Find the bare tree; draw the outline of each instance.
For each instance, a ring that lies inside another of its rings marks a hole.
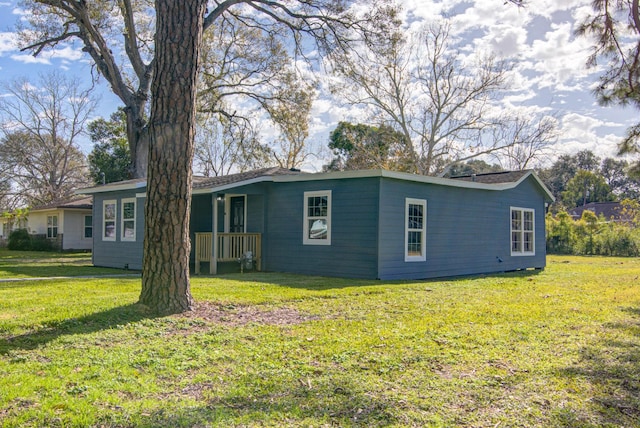
[[[489,56],[480,56],[473,60],[464,57],[451,46],[448,23],[426,26],[419,34],[406,38],[397,32],[380,39],[372,39],[359,50],[355,50],[339,58],[333,68],[343,81],[336,89],[347,95],[349,103],[368,106],[378,122],[387,124],[403,134],[408,145],[407,153],[413,153],[413,171],[422,174],[433,174],[445,169],[448,165],[503,150],[508,142],[492,139],[491,130],[498,125],[501,118],[493,112],[500,92],[507,87],[508,64]]]
[[[544,159],[549,153],[551,146],[557,141],[558,135],[557,119],[552,116],[544,116],[540,118],[520,114],[508,118],[493,130],[493,140],[503,142],[505,148],[493,154],[496,159],[506,170],[522,170],[533,167],[536,162]]]
[[[226,175],[233,171],[241,172],[266,166],[270,164],[270,150],[259,142],[257,130],[253,127],[251,121],[244,117],[228,117],[219,113],[199,113],[195,147],[194,169],[205,176],[215,176]]]
[[[186,311],[192,307],[189,276],[189,221],[194,147],[197,75],[201,59],[203,32],[231,16],[243,25],[291,41],[295,52],[301,55],[310,48],[321,54],[328,54],[348,47],[354,36],[368,30],[365,25],[373,19],[381,20],[384,16],[375,9],[359,17],[355,16],[344,1],[328,0],[309,1],[225,0],[210,3],[205,0],[156,0],[154,6],[146,1],[121,0],[116,3],[104,1],[47,0],[24,0],[25,7],[32,12],[29,31],[22,32],[26,48],[37,54],[44,49],[69,40],[80,40],[99,71],[126,106],[129,143],[136,160],[135,168],[138,175],[142,175],[143,154],[148,153],[147,191],[144,233],[142,287],[140,302],[161,313]],[[116,56],[117,52],[124,52],[123,59],[133,72],[128,81]],[[144,116],[144,106],[149,98],[151,102],[148,123]],[[144,150],[147,141],[150,150]]]
[[[79,148],[77,141],[84,132],[84,127],[96,104],[96,99],[90,95],[90,89],[82,89],[78,80],[66,78],[60,72],[41,76],[39,82],[31,82],[25,79],[17,80],[5,85],[6,95],[0,99],[0,116],[2,120],[2,140],[0,144],[0,159],[6,171],[10,172],[15,198],[21,203],[30,205],[47,203],[70,196],[73,190],[91,183],[85,157]]]

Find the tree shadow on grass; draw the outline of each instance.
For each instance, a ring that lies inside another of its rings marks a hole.
[[[206,400],[207,404],[194,408],[175,410],[168,407],[144,416],[135,425],[139,427],[166,427],[221,426],[244,426],[243,422],[258,426],[295,426],[304,425],[378,427],[400,424],[397,414],[403,403],[372,393],[359,391],[346,385],[334,386],[327,389],[313,388],[300,384],[294,387],[283,385],[277,390],[268,395],[251,395],[216,397]]]
[[[608,339],[582,347],[580,361],[573,366],[563,370],[562,374],[572,379],[585,379],[592,385],[593,395],[590,401],[590,406],[597,419],[585,421],[578,415],[568,413],[564,415],[567,426],[600,426],[604,425],[619,426],[640,426],[640,308],[626,308],[622,310],[630,315],[622,321],[603,325]]]
[[[192,278],[226,279],[241,282],[272,284],[289,288],[313,290],[317,291],[355,287],[377,286],[395,284],[424,284],[449,282],[450,283],[479,279],[494,278],[532,278],[540,274],[542,270],[534,269],[515,271],[445,277],[409,280],[381,280],[318,276],[288,273],[268,272],[254,272],[225,274],[214,276],[193,276]]]
[[[158,316],[143,305],[136,303],[86,315],[81,317],[67,319],[60,321],[49,322],[36,331],[0,339],[0,355],[6,355],[12,351],[19,350],[33,350],[62,336],[80,334],[88,334],[140,321],[144,319],[150,319]]]

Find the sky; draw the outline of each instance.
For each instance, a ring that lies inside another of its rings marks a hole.
[[[600,157],[615,156],[618,143],[639,114],[638,110],[599,106],[591,92],[600,70],[586,68],[585,63],[590,51],[590,40],[573,36],[577,22],[590,13],[590,0],[528,0],[526,8],[519,8],[500,0],[477,0],[473,1],[453,0],[403,0],[402,4],[406,31],[445,17],[450,21],[452,35],[460,40],[464,51],[487,50],[498,57],[515,61],[516,66],[512,74],[512,87],[502,102],[506,108],[525,108],[532,112],[542,112],[560,117],[560,137],[552,151],[553,155],[573,154],[581,150],[590,150]],[[38,74],[57,69],[90,81],[91,71],[90,63],[78,46],[64,46],[35,58],[29,54],[18,50],[13,35],[14,25],[23,12],[18,9],[15,1],[0,0],[0,82],[26,76],[36,82]],[[310,142],[315,148],[326,147],[329,133],[340,120],[356,121],[362,116],[357,110],[327,96],[321,96],[315,103],[312,113]],[[97,86],[102,101],[96,115],[107,118],[120,105],[119,101],[110,91],[103,78]],[[92,144],[87,140],[82,143],[82,149],[88,153]],[[319,169],[318,164],[311,164],[308,169]]]

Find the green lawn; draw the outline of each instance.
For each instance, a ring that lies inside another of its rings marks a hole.
[[[553,256],[546,271],[420,282],[381,282],[256,273],[194,278],[191,285],[198,304],[194,313],[155,318],[135,304],[140,290],[140,279],[81,279],[0,283],[0,420],[3,426],[191,427],[196,426],[449,426],[502,427],[523,426],[628,427],[640,425],[640,259],[559,257]]]
[[[91,266],[91,254],[86,252],[74,253],[54,253],[27,251],[10,251],[5,248],[0,248],[0,279],[66,276],[83,276],[113,274],[129,273],[119,269],[102,268]]]

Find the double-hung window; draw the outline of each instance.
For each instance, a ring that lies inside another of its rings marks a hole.
[[[92,238],[93,236],[93,230],[92,215],[85,215],[84,218],[84,230],[83,237],[86,238]]]
[[[58,234],[58,216],[56,215],[50,215],[48,216],[47,217],[47,238],[56,238]]]
[[[303,245],[331,245],[331,190],[324,191],[304,192],[304,212],[303,235]]]
[[[405,262],[426,261],[426,200],[407,198],[405,202]]]
[[[116,241],[116,200],[104,200],[103,203],[102,239],[105,241]]]
[[[122,223],[121,228],[121,241],[135,241],[136,237],[136,199],[134,198],[122,199],[122,210],[121,219]]]
[[[511,256],[535,255],[535,227],[534,223],[535,211],[531,209],[511,207]]]

